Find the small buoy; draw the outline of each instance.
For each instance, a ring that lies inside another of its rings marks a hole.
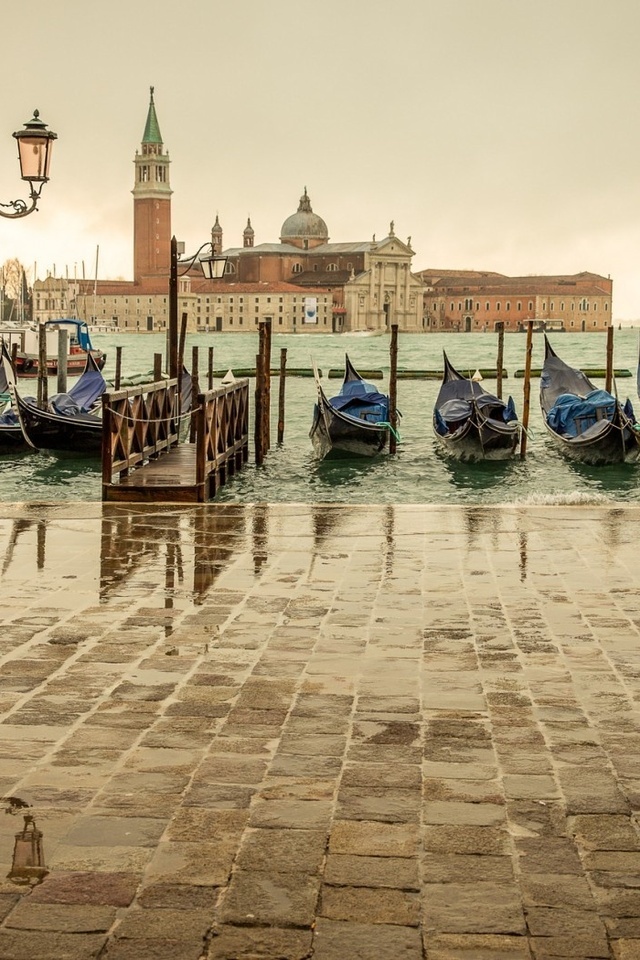
[[[236,379],[231,369],[230,368],[220,382],[223,384],[229,384],[234,383]]]
[[[479,382],[483,380],[483,378],[478,368],[475,372],[471,379],[475,382]]]

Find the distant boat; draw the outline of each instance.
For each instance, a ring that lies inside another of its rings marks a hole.
[[[558,449],[571,458],[590,465],[605,465],[637,460],[640,455],[640,436],[633,409],[629,398],[623,404],[609,392],[596,388],[583,371],[571,367],[558,357],[545,335],[545,357],[540,380],[540,399],[543,421],[549,435]]]
[[[40,408],[35,400],[21,396],[15,383],[10,385],[10,390],[22,432],[28,444],[33,448],[87,454],[99,454],[102,444],[102,418],[95,412],[99,401],[106,388],[106,383],[92,354],[85,352],[85,368],[80,378],[66,394],[56,394],[51,397],[46,409]]]
[[[439,448],[459,461],[470,462],[508,459],[514,455],[520,439],[520,427],[512,397],[506,402],[485,390],[478,381],[479,371],[470,378],[465,377],[452,366],[447,356],[443,351],[444,365],[443,379],[435,404],[433,414],[433,432]]]
[[[68,335],[67,372],[69,376],[80,376],[84,370],[87,353],[92,355],[99,370],[103,368],[106,360],[106,355],[102,350],[94,348],[91,342],[88,326],[85,321],[72,318],[63,318],[47,321],[41,325],[47,330],[47,376],[55,376],[58,371],[58,331],[66,328]],[[31,378],[37,377],[39,368],[39,328],[26,328],[20,332],[14,330],[6,339],[10,343],[18,341],[19,347],[15,360],[15,370],[18,377]]]
[[[346,354],[344,380],[338,395],[328,400],[316,371],[317,401],[314,408],[312,427],[309,434],[316,454],[321,458],[336,454],[371,457],[381,452],[386,447],[389,431],[389,398],[379,392],[374,385],[366,382],[355,369]]]

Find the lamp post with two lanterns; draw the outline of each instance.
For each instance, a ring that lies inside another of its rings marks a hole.
[[[38,110],[34,110],[33,118],[26,122],[23,129],[12,133],[18,144],[18,153],[22,179],[29,183],[30,191],[29,202],[20,199],[4,203],[0,202],[0,208],[7,208],[11,211],[0,209],[0,216],[7,218],[20,218],[28,215],[37,209],[37,205],[43,186],[49,179],[49,175],[53,142],[57,138],[57,134],[49,130],[44,122],[40,119]]]
[[[211,243],[204,243],[193,256],[180,259],[184,252],[184,243],[179,243],[173,235],[171,242],[169,297],[169,353],[168,362],[170,379],[177,379],[179,375],[178,366],[179,362],[178,351],[178,282],[179,276],[184,276],[198,262],[206,279],[220,279],[224,274],[227,261],[227,257],[214,254]],[[211,248],[211,253],[206,256],[200,257],[200,253],[207,248]],[[178,272],[180,266],[187,267],[182,273]]]

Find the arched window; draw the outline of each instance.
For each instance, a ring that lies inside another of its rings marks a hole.
[[[337,270],[337,264],[335,263],[329,263],[325,269],[329,272],[336,272]]]
[[[294,274],[298,274],[302,272],[302,265],[299,263],[295,263],[294,265],[293,263],[292,271]]]

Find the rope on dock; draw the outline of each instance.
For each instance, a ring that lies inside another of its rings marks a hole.
[[[179,416],[173,416],[162,418],[137,418],[116,410],[111,407],[105,407],[106,410],[113,415],[132,423],[165,423],[170,421],[183,420],[190,418],[192,413],[198,413],[203,407],[197,407]]]

